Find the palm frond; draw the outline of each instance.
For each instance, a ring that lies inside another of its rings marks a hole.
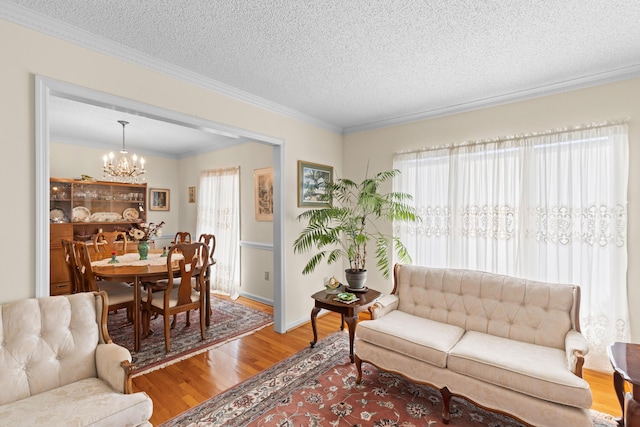
[[[375,256],[378,268],[385,277],[389,276],[391,268],[389,264],[390,242],[393,241],[393,249],[400,260],[410,260],[407,249],[397,237],[387,236],[379,231],[376,224],[377,219],[385,219],[389,221],[410,222],[421,220],[411,204],[413,198],[410,194],[398,192],[380,193],[380,185],[401,173],[396,169],[377,173],[372,178],[368,177],[368,166],[367,174],[361,182],[357,183],[349,179],[338,179],[326,185],[327,193],[331,201],[331,207],[308,210],[296,217],[307,224],[294,243],[294,253],[300,253],[317,250],[305,266],[303,274],[311,273],[321,261],[331,264],[344,257],[348,260],[351,268],[366,269],[367,246],[375,239]]]

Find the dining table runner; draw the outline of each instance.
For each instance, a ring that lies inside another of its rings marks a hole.
[[[112,258],[106,258],[98,261],[94,261],[90,264],[94,267],[103,266],[112,266],[116,267],[121,266],[139,266],[162,265],[166,264],[167,260],[166,256],[163,256],[159,253],[152,253],[148,254],[148,258],[142,261],[138,253],[127,253],[122,255],[119,255],[115,258],[120,262],[116,263],[112,263]],[[174,254],[172,258],[174,262],[183,258],[182,254]]]

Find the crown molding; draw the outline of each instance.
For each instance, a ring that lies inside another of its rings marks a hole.
[[[394,126],[456,114],[541,97],[633,78],[640,77],[640,64],[606,72],[501,95],[415,113],[380,120],[344,128],[334,125],[292,109],[182,68],[159,60],[148,55],[134,50],[59,21],[50,18],[23,7],[0,0],[0,18],[8,21],[86,48],[169,76],[204,88],[257,107],[319,127],[342,135]]]
[[[345,128],[342,135],[394,126],[425,120],[462,113],[485,108],[537,98],[604,84],[640,77],[640,64],[605,72],[530,89],[487,98],[417,113],[410,114]]]
[[[65,23],[50,18],[18,5],[0,0],[0,18],[45,34],[136,65],[143,67],[224,95],[251,105],[331,131],[342,135],[342,128],[260,97],[174,65],[159,60],[151,56],[106,39]]]

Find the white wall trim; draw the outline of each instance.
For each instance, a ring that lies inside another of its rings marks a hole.
[[[48,100],[49,96],[57,96],[76,100],[115,109],[121,111],[127,111],[164,121],[190,127],[199,127],[218,132],[226,132],[272,146],[274,177],[274,276],[273,280],[274,294],[274,328],[277,332],[284,333],[285,314],[284,309],[284,266],[282,250],[283,241],[284,183],[282,168],[284,164],[284,141],[278,138],[226,125],[124,98],[65,82],[41,76],[35,76],[35,113],[36,209],[36,234],[35,238],[36,256],[35,274],[36,278],[36,296],[49,296],[49,270],[50,266],[49,253],[49,180],[50,170]]]
[[[163,73],[172,77],[230,97],[266,110],[323,128],[339,134],[346,134],[394,126],[486,108],[608,83],[640,76],[640,65],[637,65],[530,89],[431,110],[414,113],[350,127],[342,128],[289,108],[177,66],[164,62],[145,54],[126,47],[18,5],[0,0],[0,18],[31,29],[151,70]]]
[[[49,88],[44,81],[36,77],[35,82],[35,188],[35,235],[36,239],[35,250],[35,297],[49,296],[50,292],[50,243],[49,220],[49,181],[50,171],[49,160],[50,156],[49,149],[49,121],[48,108]]]
[[[254,249],[261,250],[272,251],[274,250],[274,246],[275,245],[256,242],[247,241],[241,240],[239,244],[240,246],[241,247]]]
[[[295,321],[288,324],[287,325],[286,331],[289,331],[307,323],[310,321],[308,316],[299,319]],[[321,309],[318,313],[317,317],[321,317],[329,314],[331,311],[325,309]]]
[[[273,300],[268,299],[260,296],[245,292],[241,291],[239,291],[239,295],[246,298],[257,301],[270,306],[273,306],[274,304]]]
[[[589,87],[596,86],[632,78],[640,77],[640,64],[607,72],[525,90],[445,107],[387,119],[351,127],[343,128],[343,134],[353,133],[400,125],[430,119],[462,113],[475,110],[537,98]]]

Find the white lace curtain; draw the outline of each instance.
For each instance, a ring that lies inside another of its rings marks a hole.
[[[239,167],[203,171],[200,181],[196,228],[198,236],[204,233],[216,235],[216,247],[214,257],[217,263],[212,267],[211,284],[211,291],[228,295],[234,299],[238,297],[238,292],[240,272],[239,239]]]
[[[611,342],[629,340],[629,327],[626,278],[627,270],[627,211],[628,151],[627,124],[610,123],[488,141],[482,141],[417,152],[396,154],[393,165],[403,171],[394,182],[394,190],[410,193],[423,220],[418,226],[396,225],[394,231],[408,247],[415,264],[431,266],[475,269],[543,281],[580,285],[582,296],[580,314],[582,331],[591,346],[584,366],[605,372],[611,369],[605,350]]]

